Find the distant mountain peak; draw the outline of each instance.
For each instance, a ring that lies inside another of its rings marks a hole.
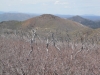
[[[51,14],[44,14],[38,17],[44,18],[46,18],[55,19],[59,17]]]
[[[75,15],[77,16],[73,16],[76,17],[82,17],[78,15]]]
[[[98,26],[99,25],[95,22],[91,20],[83,18],[83,17],[76,15],[78,16],[74,16],[70,18],[68,18],[68,19],[82,24],[89,27],[93,28],[97,28]]]
[[[56,30],[67,31],[65,30],[71,31],[71,32],[75,30],[75,31],[78,30],[83,29],[88,27],[82,25],[82,24],[76,22],[61,18],[57,16],[49,14],[45,14],[35,17],[32,18],[27,20],[22,23],[22,27],[27,28],[33,28],[31,27],[36,28],[37,28],[43,31],[45,31],[45,29],[52,31],[51,30],[54,32],[56,32]]]
[[[70,18],[77,19],[86,19],[78,15],[77,15]]]

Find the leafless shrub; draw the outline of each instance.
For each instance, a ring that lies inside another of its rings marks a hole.
[[[86,38],[86,36],[82,37],[80,35],[79,39],[75,40],[73,40],[68,34],[65,40],[62,41],[64,42],[59,41],[57,37],[55,37],[53,33],[48,34],[47,38],[45,40],[38,35],[34,29],[33,30],[31,34],[33,34],[27,38],[28,39],[32,41],[30,42],[25,39],[19,38],[11,39],[13,38],[0,37],[0,75],[99,75],[100,73],[100,50],[99,43],[95,42],[95,38],[91,38],[91,39]],[[51,38],[49,37],[50,35],[51,37]],[[38,42],[41,41],[43,42]]]

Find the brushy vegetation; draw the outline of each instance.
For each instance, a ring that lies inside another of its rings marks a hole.
[[[100,32],[99,34],[100,29],[92,29],[84,26],[75,22],[69,21],[70,20],[61,19],[58,17],[56,17],[51,15],[45,16],[47,15],[42,15],[42,16],[30,19],[26,21],[22,22],[15,21],[1,22],[0,25],[0,75],[99,75],[100,73],[100,46],[99,48],[100,42]]]
[[[17,31],[14,33],[6,34],[2,34],[0,37],[0,75],[99,75],[100,73],[100,61],[100,50],[99,43],[98,43],[100,40],[99,35],[98,37],[94,37],[90,39],[87,34],[83,35],[80,31],[80,33],[77,33],[77,35],[73,37],[70,35],[66,33],[66,37],[62,37],[56,36],[60,34],[53,33],[51,32],[46,34],[46,36],[38,35],[37,31],[35,29],[31,30],[26,34],[22,31]]]

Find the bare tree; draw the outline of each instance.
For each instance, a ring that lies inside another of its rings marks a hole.
[[[58,39],[54,37],[54,33],[52,33],[52,38],[51,42],[53,42],[53,46],[57,49],[60,50],[60,49],[56,44],[57,40]]]

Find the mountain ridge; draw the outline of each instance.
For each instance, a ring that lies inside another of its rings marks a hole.
[[[23,25],[33,25],[34,26],[36,23],[42,22],[40,23],[41,24],[43,25],[43,24],[47,24],[48,25],[49,23],[52,25],[54,22],[55,24],[62,25],[63,26],[65,24],[65,25],[69,25],[70,27],[71,23],[73,23],[82,27],[83,26],[84,28],[85,26],[82,25],[80,24],[67,19],[64,19],[64,18],[60,18],[61,17],[55,16],[55,15],[51,15],[51,14],[44,14],[36,17],[33,17],[33,18],[26,20],[23,22]],[[68,23],[70,23],[70,25]],[[73,25],[74,27],[75,25]],[[33,23],[33,24],[32,24]],[[48,24],[47,23],[48,23]]]
[[[15,20],[19,21],[23,21],[33,17],[38,16],[35,14],[31,14],[19,13],[4,13],[0,14],[0,22],[5,21]]]
[[[74,16],[70,18],[68,18],[68,19],[82,24],[89,27],[93,28],[97,28],[100,27],[98,23],[94,21],[87,19],[86,19],[82,17],[77,15],[78,16]]]

